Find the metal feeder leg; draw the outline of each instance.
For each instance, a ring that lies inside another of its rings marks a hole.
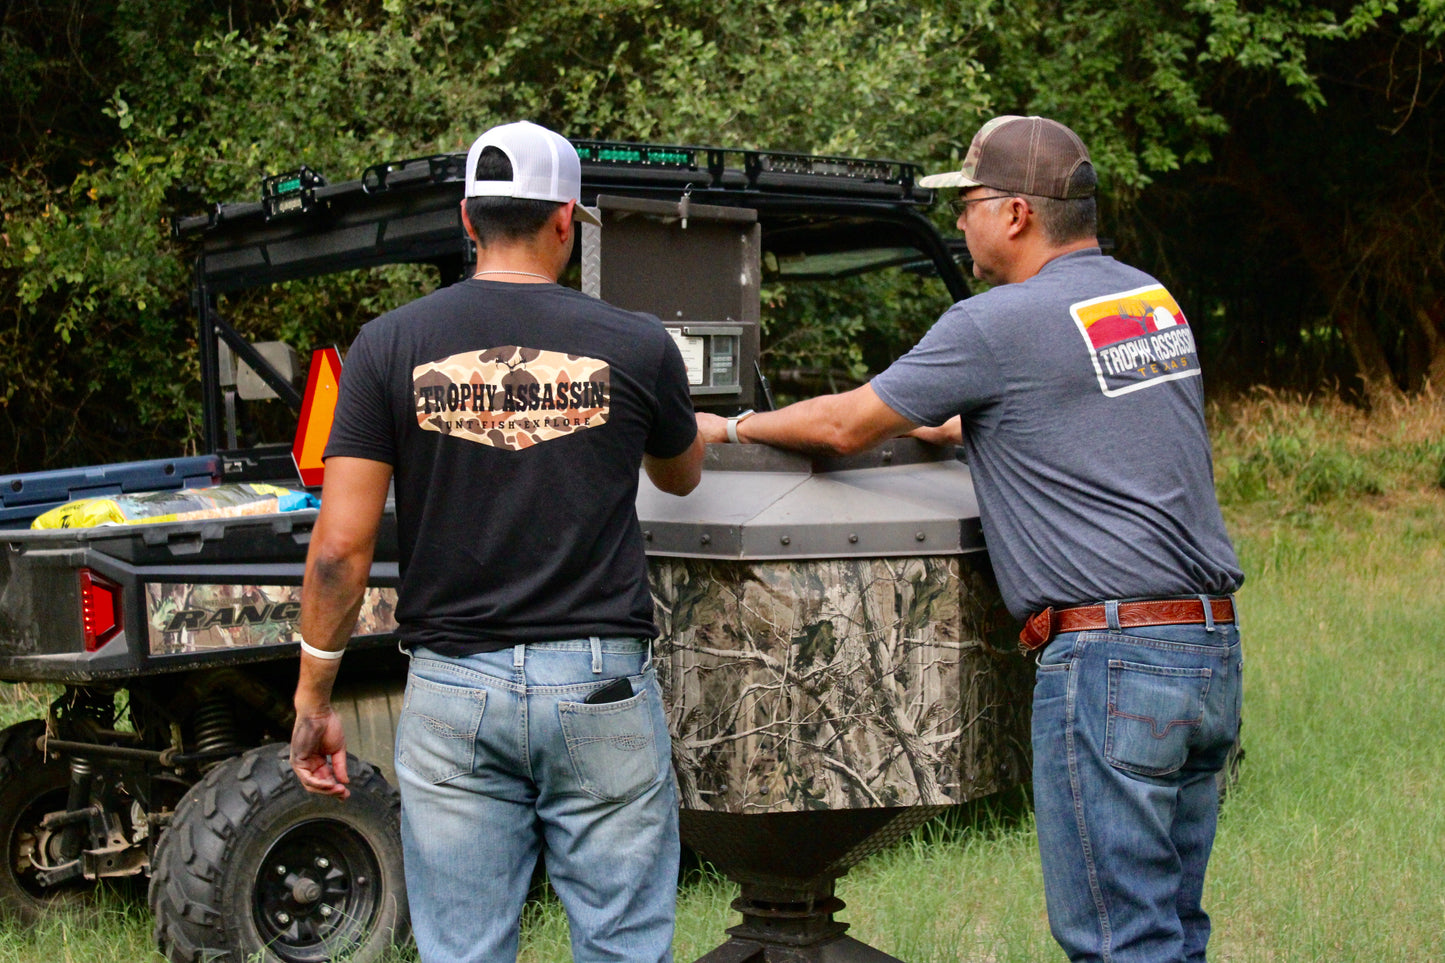
[[[743,915],[743,922],[726,930],[732,936],[727,942],[698,959],[695,963],[903,963],[898,959],[844,935],[848,924],[833,920],[833,914],[844,908],[844,903],[834,895],[835,877],[805,883],[795,880],[741,883],[741,895],[731,906]]]

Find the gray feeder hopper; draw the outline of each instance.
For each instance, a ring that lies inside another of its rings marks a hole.
[[[861,859],[890,845],[947,808],[1017,785],[1027,776],[1030,673],[1015,651],[985,641],[1001,607],[985,555],[969,470],[951,453],[902,438],[853,459],[818,460],[757,446],[711,446],[700,487],[684,500],[664,495],[643,481],[638,503],[661,633],[657,662],[668,702],[684,842],[740,885],[742,923],[729,929],[731,938],[698,963],[884,963],[894,958],[845,935],[834,882]],[[757,349],[757,234],[751,211],[598,197],[604,227],[584,233],[584,287],[624,307],[653,312],[681,337],[701,337],[691,356],[703,388],[722,389],[719,345],[738,328],[741,371],[752,371]],[[734,394],[694,390],[697,403],[736,411],[754,404],[752,386],[743,377]],[[608,266],[621,261],[629,277],[654,276],[653,284],[614,284]]]

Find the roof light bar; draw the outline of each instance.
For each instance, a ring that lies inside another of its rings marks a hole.
[[[816,191],[846,196],[863,195],[904,201],[919,207],[932,202],[933,193],[916,187],[922,172],[915,164],[899,161],[714,147],[588,140],[571,142],[600,187],[623,181],[629,189],[690,183],[695,187],[728,191],[743,190],[803,194]],[[267,222],[349,203],[349,183],[330,185],[323,175],[304,166],[291,171],[266,177],[262,182],[261,213]],[[358,185],[365,195],[455,183],[464,180],[466,153],[428,155],[373,165],[365,169]],[[220,204],[205,215],[173,218],[172,233],[176,237],[218,229],[224,222],[255,217],[255,204]]]
[[[678,146],[631,144],[590,141],[573,141],[574,146],[583,162],[592,163],[694,169],[698,167],[699,149]]]
[[[757,170],[763,173],[774,173],[833,177],[889,183],[901,183],[902,165],[896,162],[799,154],[758,152],[756,156]]]

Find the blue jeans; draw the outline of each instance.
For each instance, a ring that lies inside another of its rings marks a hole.
[[[679,853],[677,801],[664,708],[645,640],[578,640],[523,645],[501,651],[450,659],[421,648],[413,653],[397,740],[396,765],[402,797],[402,837],[412,922],[421,959],[430,963],[494,963],[517,958],[519,919],[539,851],[545,848],[548,875],[568,915],[574,960],[598,963],[670,961]],[[636,695],[623,701],[592,705],[582,700],[617,677],[629,677]]]
[[[1236,623],[1119,629],[1114,629],[1061,634],[1046,647],[1039,662],[1033,704],[1034,802],[1050,927],[1071,960],[1113,963],[1203,963],[1211,925],[1201,903],[1205,872],[1215,833],[1218,805],[1215,777],[1237,737],[1242,694],[1239,636]]]

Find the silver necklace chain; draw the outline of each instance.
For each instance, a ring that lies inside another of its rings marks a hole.
[[[473,276],[473,279],[479,279],[486,275],[491,275],[504,274],[525,276],[536,278],[549,283],[556,283],[553,278],[543,275],[531,272],[512,270],[488,270],[476,272]]]

